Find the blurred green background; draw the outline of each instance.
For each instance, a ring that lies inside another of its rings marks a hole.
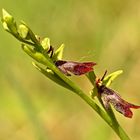
[[[24,20],[33,30],[37,34],[43,37],[48,36],[51,40],[51,44],[57,48],[60,44],[65,43],[66,46],[64,56],[66,60],[83,61],[93,61],[99,63],[96,67],[96,72],[98,76],[101,76],[107,68],[109,73],[123,68],[124,73],[113,83],[111,87],[116,90],[127,100],[136,104],[140,104],[140,73],[140,1],[136,0],[85,0],[58,0],[42,0],[38,1],[30,0],[13,0],[0,0],[0,9],[4,8],[13,15],[16,21]],[[83,140],[120,140],[111,129],[88,105],[77,96],[71,92],[57,85],[45,77],[35,69],[31,64],[32,59],[23,52],[20,47],[20,43],[10,35],[3,30],[2,26],[0,26],[0,99],[0,140]],[[140,140],[140,110],[134,110],[134,115],[132,119],[127,119],[117,112],[115,113],[119,121],[129,135],[134,140]],[[78,77],[73,76],[72,79],[80,85],[83,89],[87,93],[93,88],[84,76]]]

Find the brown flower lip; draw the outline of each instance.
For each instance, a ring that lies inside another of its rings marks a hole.
[[[68,76],[72,76],[71,75],[69,72],[73,73],[75,75],[80,75],[85,74],[91,71],[93,71],[93,66],[97,64],[93,62],[81,62],[67,61],[59,60],[55,62],[55,64],[59,69],[61,72]]]
[[[111,106],[109,105],[112,104],[116,110],[117,111],[124,115],[125,117],[132,118],[133,114],[133,111],[132,113],[131,108],[137,109],[140,108],[140,106],[132,104],[128,102],[123,99],[122,98],[117,92],[109,88],[104,85],[100,85],[99,80],[97,80],[96,84],[98,91],[100,97],[101,95],[101,98],[106,109],[107,109]]]

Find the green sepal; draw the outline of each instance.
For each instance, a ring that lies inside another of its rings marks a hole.
[[[61,60],[63,56],[64,44],[62,44],[55,52],[52,58],[53,61]]]
[[[108,86],[106,87],[110,86],[110,85],[113,81],[114,80],[121,74],[123,73],[123,70],[120,70],[116,71],[110,74],[104,78],[102,82],[104,82],[101,84]]]
[[[50,39],[48,38],[44,38],[41,42],[41,44],[44,49],[44,50],[48,50],[50,47]]]

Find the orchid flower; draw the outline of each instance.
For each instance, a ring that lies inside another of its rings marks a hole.
[[[72,76],[71,75],[69,72],[73,73],[75,75],[80,75],[85,74],[91,71],[93,71],[93,66],[97,64],[93,62],[85,62],[79,63],[81,62],[67,61],[59,60],[55,62],[55,64],[59,69],[61,72],[68,76]]]
[[[125,117],[132,118],[133,114],[133,111],[132,113],[131,108],[137,109],[140,108],[140,106],[132,104],[126,101],[115,91],[102,84],[103,77],[102,80],[98,79],[97,78],[96,84],[99,96],[100,96],[103,102],[103,104],[106,109],[109,109],[110,108],[110,104],[113,105],[113,106],[116,110],[117,111],[124,115]]]

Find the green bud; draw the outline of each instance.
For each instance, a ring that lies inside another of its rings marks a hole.
[[[16,22],[15,22],[13,17],[4,9],[2,9],[2,20],[4,29],[11,32],[13,34],[17,34],[18,33],[17,30]]]

